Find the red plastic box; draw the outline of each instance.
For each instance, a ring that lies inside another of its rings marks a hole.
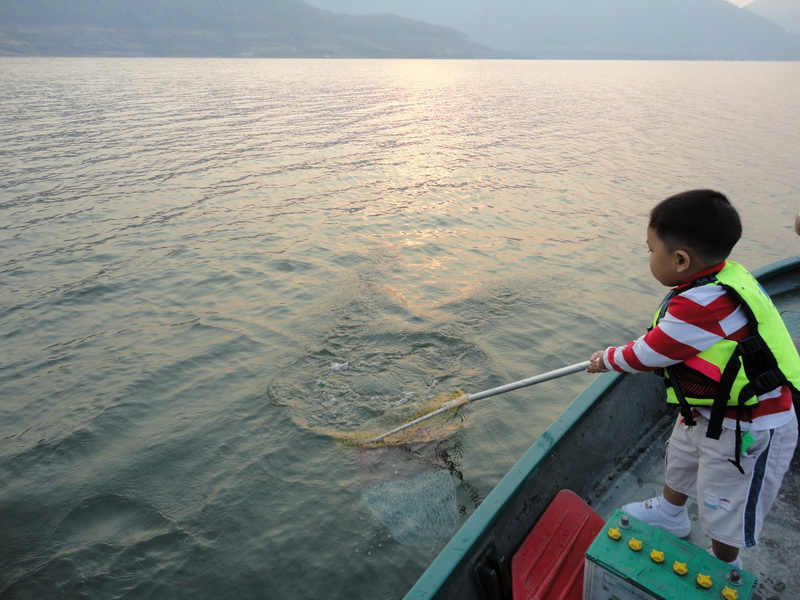
[[[575,493],[569,490],[562,490],[557,494],[512,559],[512,585],[514,600],[582,600],[583,591],[585,552],[605,525],[605,521]]]

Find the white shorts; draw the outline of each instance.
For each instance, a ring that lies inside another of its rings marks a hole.
[[[751,547],[757,544],[765,515],[769,512],[776,498],[784,475],[788,469],[798,440],[798,425],[796,419],[776,429],[751,432],[754,440],[740,460],[744,475],[728,460],[734,458],[735,446],[735,430],[723,429],[719,441],[706,437],[708,419],[698,415],[697,425],[690,427],[683,425],[679,417],[668,443],[665,465],[665,484],[674,490],[696,499],[702,528],[712,539],[739,548]]]

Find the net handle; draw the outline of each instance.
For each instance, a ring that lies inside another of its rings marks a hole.
[[[373,443],[395,434],[421,422],[447,411],[464,405],[470,402],[475,401],[550,380],[585,370],[589,367],[589,360],[557,369],[552,371],[469,395],[465,394],[453,400],[444,403],[442,407],[428,414],[413,420],[371,439],[366,443]]]

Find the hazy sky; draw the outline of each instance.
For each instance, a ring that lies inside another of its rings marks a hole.
[[[751,3],[754,0],[727,0],[734,4],[741,7]]]

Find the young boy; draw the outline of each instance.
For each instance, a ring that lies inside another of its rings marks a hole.
[[[683,538],[691,529],[685,506],[688,496],[697,499],[701,525],[712,540],[711,552],[720,559],[741,568],[739,549],[757,544],[764,517],[774,503],[784,474],[788,469],[798,439],[798,426],[792,402],[792,390],[800,389],[800,358],[775,307],[754,279],[741,265],[726,259],[742,234],[738,213],[723,194],[709,190],[692,190],[667,198],[652,209],[647,230],[650,270],[660,284],[673,288],[661,304],[649,332],[631,343],[591,354],[589,372],[613,370],[635,373],[657,371],[665,380],[668,402],[679,405],[682,411],[670,437],[665,464],[665,483],[662,496],[622,507],[630,515]]]

